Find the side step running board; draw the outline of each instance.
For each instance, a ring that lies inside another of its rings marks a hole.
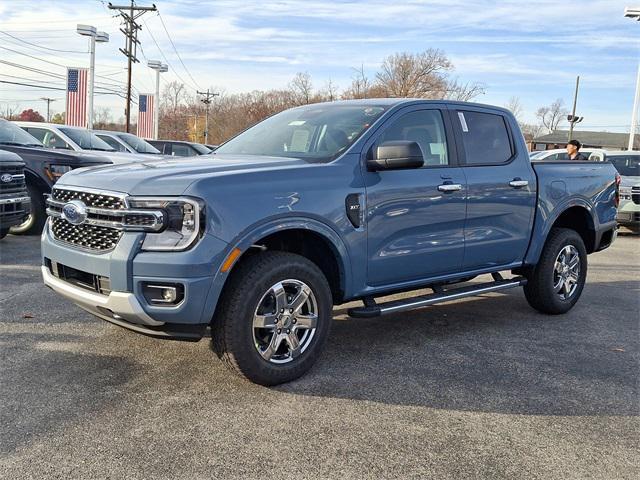
[[[352,308],[348,310],[349,316],[357,318],[368,318],[411,310],[440,303],[463,298],[517,287],[525,285],[527,281],[524,277],[517,277],[505,280],[498,277],[496,281],[445,290],[437,287],[433,288],[435,293],[406,299],[391,301],[380,304],[375,304],[375,302],[370,300],[366,302],[365,306]]]

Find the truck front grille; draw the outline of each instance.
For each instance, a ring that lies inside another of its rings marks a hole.
[[[633,203],[638,204],[640,204],[640,186],[633,186],[631,190],[631,196]]]
[[[87,206],[91,207],[117,210],[126,208],[123,198],[115,195],[111,195],[100,192],[92,192],[58,188],[53,188],[52,199],[62,202],[68,202],[72,200],[82,200]]]
[[[60,216],[51,216],[51,233],[56,240],[80,248],[101,252],[109,251],[115,248],[124,232],[120,229],[86,223],[78,225],[73,225]],[[126,206],[123,197],[116,194],[59,188],[54,187],[52,193],[52,199],[64,203],[74,200],[80,200],[90,207],[112,210],[124,210]],[[108,221],[113,219],[107,216],[101,216],[102,219]]]
[[[51,218],[51,230],[53,235],[57,240],[79,247],[99,251],[107,251],[115,248],[122,234],[122,231],[110,228],[93,225],[73,225],[61,218]]]
[[[19,192],[25,192],[26,188],[24,170],[22,166],[16,165],[2,165],[0,162],[0,176],[7,174],[12,176],[12,180],[8,182],[0,181],[0,195]]]

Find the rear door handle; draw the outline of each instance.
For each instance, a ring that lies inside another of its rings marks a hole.
[[[460,184],[446,183],[438,186],[438,191],[449,193],[462,190],[462,185]]]
[[[519,178],[516,178],[509,182],[510,186],[514,188],[520,188],[528,186],[528,182],[527,180],[523,180]]]

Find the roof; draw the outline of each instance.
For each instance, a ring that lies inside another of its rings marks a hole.
[[[582,143],[586,147],[592,146],[599,147],[609,147],[625,149],[628,147],[629,133],[602,132],[598,131],[574,131],[572,137]],[[568,130],[556,130],[551,133],[534,138],[533,143],[563,144],[568,141]],[[640,148],[640,136],[636,135],[634,143],[634,148]]]

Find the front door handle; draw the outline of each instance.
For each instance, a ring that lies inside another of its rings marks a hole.
[[[519,178],[516,178],[509,182],[510,186],[514,188],[520,188],[528,186],[528,182],[527,180],[523,180]]]
[[[446,183],[438,186],[438,190],[442,192],[449,193],[462,190],[462,185],[460,184]]]

